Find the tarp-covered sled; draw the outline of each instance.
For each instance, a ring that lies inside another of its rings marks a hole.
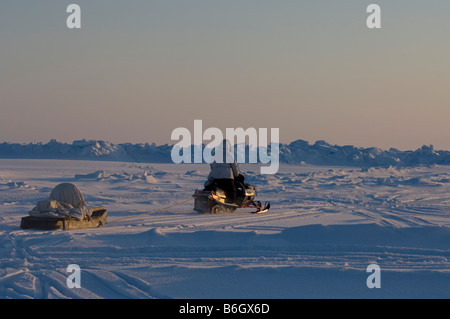
[[[55,187],[52,191],[48,200],[39,201],[33,209],[29,212],[29,216],[23,217],[21,221],[21,228],[26,229],[32,229],[30,228],[51,230],[52,229],[63,229],[65,230],[87,228],[95,228],[105,224],[107,216],[107,210],[103,207],[87,208],[81,191],[74,185],[70,183],[64,183]]]

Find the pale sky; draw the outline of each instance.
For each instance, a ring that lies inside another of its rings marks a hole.
[[[450,4],[448,0],[344,1],[256,0],[145,0],[139,1],[57,0],[23,1],[0,1],[0,142],[47,142],[52,139],[68,143],[78,139],[101,139],[113,142],[172,144],[170,132],[179,127],[193,128],[194,119],[202,119],[204,127],[280,128],[280,142],[288,143],[298,139],[310,141],[323,140],[333,144],[388,148],[416,149],[425,144],[433,144],[436,148],[450,150]],[[366,8],[371,2],[381,5],[382,29],[368,30]],[[81,6],[81,30],[68,30],[66,8],[72,2]]]

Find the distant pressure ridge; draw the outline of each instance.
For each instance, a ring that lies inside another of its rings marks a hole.
[[[332,145],[324,141],[318,141],[313,144],[300,139],[289,144],[279,144],[279,157],[280,163],[291,164],[304,164],[342,166],[377,167],[397,166],[401,167],[421,165],[450,165],[450,151],[436,150],[432,145],[424,146],[413,151],[402,151],[393,148],[386,150],[374,147],[364,148],[348,145],[344,146]],[[157,145],[153,143],[138,144],[126,143],[116,144],[100,140],[82,140],[74,141],[70,144],[52,140],[47,143],[31,143],[25,144],[0,142],[0,158],[35,159],[59,159],[115,161],[149,163],[172,163],[171,153],[173,145]]]

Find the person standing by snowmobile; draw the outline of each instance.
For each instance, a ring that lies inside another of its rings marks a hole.
[[[223,157],[223,161],[218,162],[216,161],[212,162],[210,165],[211,170],[208,176],[208,180],[204,185],[208,187],[215,186],[221,189],[226,192],[228,202],[234,203],[236,199],[236,194],[235,179],[238,178],[243,179],[243,175],[241,174],[237,163],[235,159],[231,150],[231,146],[228,140],[224,139],[222,143]]]

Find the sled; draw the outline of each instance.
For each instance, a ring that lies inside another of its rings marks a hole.
[[[69,216],[63,217],[41,217],[27,216],[22,218],[20,227],[23,229],[56,230],[58,229],[67,230],[83,229],[92,228],[97,228],[101,226],[106,223],[107,214],[107,210],[103,207],[95,207],[90,217],[82,220],[78,220],[74,218]]]

